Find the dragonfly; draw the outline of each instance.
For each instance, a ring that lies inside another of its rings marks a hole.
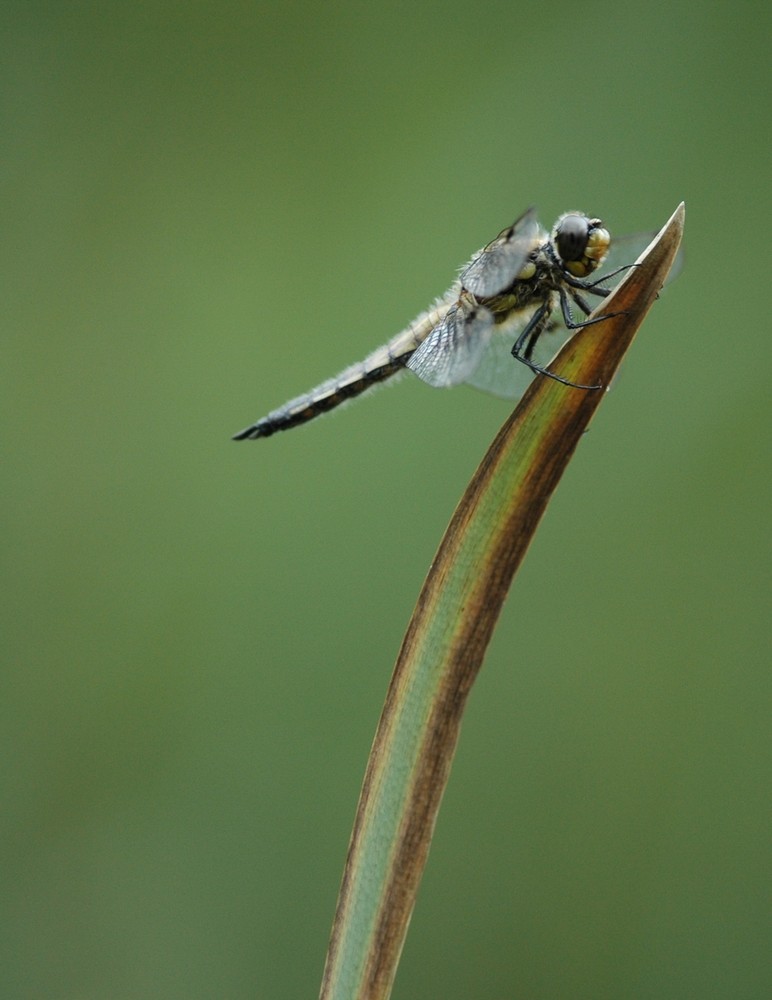
[[[614,313],[588,318],[592,310],[588,296],[605,298],[613,288],[607,283],[623,274],[656,234],[646,233],[612,239],[601,220],[577,211],[562,213],[548,234],[540,225],[532,207],[471,258],[447,292],[403,330],[358,363],[281,406],[233,436],[234,440],[260,439],[304,423],[408,370],[433,387],[451,387],[464,383],[508,399],[519,399],[534,376],[550,378],[574,388],[591,391],[601,387],[578,385],[549,370],[549,364],[565,341],[578,329],[610,318]]]

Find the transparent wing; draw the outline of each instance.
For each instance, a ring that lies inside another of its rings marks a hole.
[[[534,209],[531,208],[475,255],[462,272],[460,278],[462,286],[478,298],[494,296],[511,284],[521,270],[540,233]]]
[[[512,400],[520,398],[534,377],[534,373],[525,365],[513,357],[511,351],[517,337],[532,314],[532,310],[528,310],[526,314],[509,321],[497,329],[489,340],[487,348],[478,365],[467,380],[467,384],[497,396]],[[533,360],[542,367],[547,367],[571,334],[554,313],[554,318],[548,329],[541,335],[533,353]]]
[[[612,237],[608,255],[601,268],[591,280],[600,280],[603,284],[603,275],[617,268],[634,262],[658,234],[658,230],[625,235],[618,237]],[[680,248],[667,279],[666,285],[679,275],[684,263],[683,248]],[[624,271],[609,280],[607,287],[615,287],[624,276]]]
[[[437,324],[409,358],[406,364],[422,380],[435,387],[449,387],[466,381],[477,367],[487,348],[494,326],[493,316],[487,308],[478,304],[472,296],[462,293],[461,297],[448,311],[444,318]]]

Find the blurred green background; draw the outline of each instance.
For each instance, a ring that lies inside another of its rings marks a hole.
[[[762,998],[772,994],[769,957],[769,420],[768,225],[769,19],[762,5],[443,4],[7,3],[2,6],[2,380],[4,532],[0,995],[10,998],[314,998],[360,782],[394,657],[422,580],[456,501],[510,406],[472,390],[432,391],[412,378],[308,427],[260,443],[231,444],[229,434],[366,354],[439,295],[467,256],[533,203],[547,224],[568,207],[599,214],[614,233],[659,227],[685,199],[687,268],[656,305],[558,491],[512,592],[473,697],[393,995],[397,998]]]

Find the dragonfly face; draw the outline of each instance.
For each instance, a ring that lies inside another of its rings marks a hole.
[[[507,398],[518,399],[535,373],[571,384],[548,370],[548,364],[573,330],[588,323],[574,320],[574,306],[586,317],[592,310],[586,295],[605,297],[612,289],[605,283],[626,269],[649,243],[653,233],[613,241],[601,221],[578,212],[566,212],[557,221],[549,235],[539,226],[532,208],[473,256],[445,295],[396,336],[359,363],[281,407],[234,436],[236,440],[261,438],[303,423],[407,369],[432,386],[445,387],[466,383]],[[613,261],[615,268],[599,279],[592,277],[603,264]],[[599,322],[608,317],[601,316],[589,322]]]
[[[601,219],[589,219],[585,216],[574,213],[565,213],[556,223],[551,235],[551,241],[565,269],[578,278],[586,278],[602,264],[608,252],[610,243],[610,235],[602,226]]]

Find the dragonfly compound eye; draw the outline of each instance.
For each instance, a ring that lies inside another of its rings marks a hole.
[[[554,237],[559,255],[564,262],[577,261],[583,257],[587,245],[590,229],[590,223],[586,216],[575,214],[567,214],[560,219],[556,227]]]
[[[603,228],[601,220],[592,218],[574,212],[563,215],[558,221],[553,229],[552,240],[565,270],[576,278],[585,278],[598,268],[605,258],[610,244],[610,234]]]

